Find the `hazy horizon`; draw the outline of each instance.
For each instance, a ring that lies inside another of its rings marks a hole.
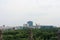
[[[28,21],[32,20],[33,22],[41,25],[49,25],[60,26],[60,0],[0,0],[0,25],[4,25],[15,26],[22,25]]]

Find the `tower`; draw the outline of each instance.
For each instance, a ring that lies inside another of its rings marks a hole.
[[[33,21],[28,21],[27,23],[29,27],[33,26]]]

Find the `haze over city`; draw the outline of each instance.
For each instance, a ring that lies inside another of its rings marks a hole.
[[[0,25],[6,25],[13,26],[22,25],[28,21],[31,20],[35,23],[43,25],[49,25],[60,26],[60,0],[0,0]]]

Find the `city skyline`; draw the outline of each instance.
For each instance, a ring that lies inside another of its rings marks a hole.
[[[13,26],[22,25],[28,21],[30,21],[30,20],[34,22],[35,23],[43,25],[49,25],[60,26],[60,0],[0,0],[0,25],[6,25]]]

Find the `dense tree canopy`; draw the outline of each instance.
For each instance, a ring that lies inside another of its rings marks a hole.
[[[32,29],[33,36],[34,40],[57,40],[57,36],[56,33],[58,29],[56,28],[52,28],[54,29]],[[10,30],[6,31],[6,29],[3,33],[3,39],[6,40],[28,40],[29,35],[28,31],[29,33],[29,29],[21,29],[17,30]]]

